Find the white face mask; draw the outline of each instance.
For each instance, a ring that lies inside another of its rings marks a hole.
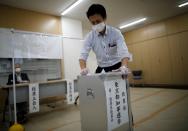
[[[93,25],[92,28],[94,31],[101,32],[104,30],[105,26],[106,26],[104,22],[102,22],[96,25]]]
[[[20,73],[21,72],[21,68],[16,68],[15,71],[16,73]]]

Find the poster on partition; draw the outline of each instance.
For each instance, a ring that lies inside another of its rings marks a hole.
[[[119,79],[115,80],[110,80],[104,81],[105,88],[106,94],[107,107],[108,131],[112,131],[112,130],[117,128],[126,123],[129,121],[128,110],[128,108],[126,84],[125,80]]]
[[[33,84],[29,84],[29,113],[32,113],[39,112],[40,109],[39,106],[40,108],[39,103],[39,84],[37,83],[31,83]]]
[[[75,99],[74,98],[74,81],[70,80],[67,80],[67,104],[74,104]]]

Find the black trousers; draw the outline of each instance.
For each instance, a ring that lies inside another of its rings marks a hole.
[[[112,66],[106,67],[100,67],[98,66],[95,72],[96,73],[101,73],[104,68],[105,72],[111,72],[113,70],[119,69],[121,66],[121,62],[118,63]]]

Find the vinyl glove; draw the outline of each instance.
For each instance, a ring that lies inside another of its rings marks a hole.
[[[115,72],[120,72],[124,75],[126,75],[130,72],[128,68],[126,66],[122,66],[118,69],[112,71]]]
[[[127,75],[129,73],[129,69],[125,66],[121,66],[120,69],[121,73]]]
[[[89,73],[89,69],[88,68],[84,68],[83,70],[82,68],[80,74],[83,75],[87,75]]]

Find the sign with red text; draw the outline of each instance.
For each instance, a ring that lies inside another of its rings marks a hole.
[[[108,126],[108,131],[112,131],[112,130],[117,128],[126,123],[129,122],[128,108],[127,95],[126,84],[125,80],[119,79],[115,80],[109,80],[104,82],[105,86],[106,95],[107,107]]]
[[[39,84],[37,83],[31,83],[33,84],[29,84],[29,113],[32,113],[39,112],[39,108],[40,110],[39,105]]]
[[[67,104],[74,104],[75,99],[74,98],[74,81],[72,80],[66,80],[67,82]]]

